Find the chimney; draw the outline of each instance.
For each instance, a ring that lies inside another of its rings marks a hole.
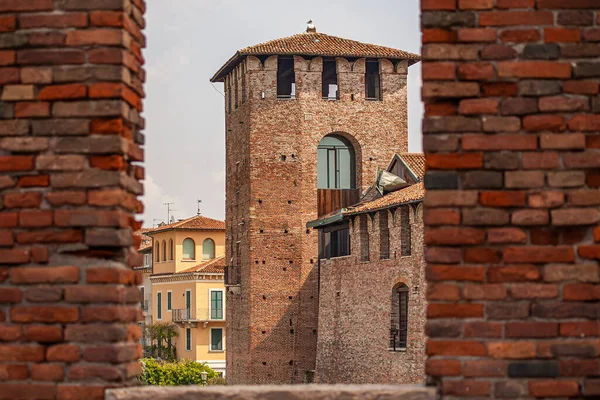
[[[314,21],[310,20],[306,23],[308,24],[307,27],[306,32],[309,33],[315,33],[317,32],[316,27],[313,22]]]

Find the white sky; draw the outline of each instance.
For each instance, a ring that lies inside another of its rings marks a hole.
[[[359,41],[392,47],[420,54],[419,4],[418,0],[245,0],[149,0],[148,4],[146,33],[148,46],[145,51],[147,75],[145,107],[146,129],[146,166],[144,227],[167,219],[166,202],[173,202],[175,218],[186,218],[196,214],[198,198],[202,200],[201,209],[203,215],[224,220],[225,210],[225,153],[224,104],[222,84],[211,85],[209,79],[238,49],[269,40],[304,32],[308,19],[313,19],[318,31]],[[423,108],[420,99],[420,63],[409,69],[409,151],[421,151],[421,119]]]

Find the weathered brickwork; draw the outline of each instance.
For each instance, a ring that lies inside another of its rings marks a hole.
[[[378,167],[385,168],[394,153],[407,151],[406,77],[409,61],[393,62],[381,60],[381,74],[383,101],[365,101],[364,96],[365,58],[351,62],[338,57],[337,65],[340,99],[336,101],[323,100],[321,90],[322,58],[305,59],[298,56],[294,57],[296,92],[296,99],[276,99],[277,56],[265,57],[264,62],[250,55],[225,80],[226,99],[227,197],[226,213],[227,233],[227,259],[241,267],[241,286],[239,292],[229,291],[227,301],[228,338],[227,363],[228,380],[234,383],[288,383],[301,382],[310,377],[315,368],[317,335],[317,233],[306,229],[306,223],[317,218],[317,144],[328,134],[337,133],[348,138],[356,150],[358,187],[362,188],[371,183]]]
[[[406,206],[411,211],[405,214],[409,220],[402,220],[401,208],[397,207],[376,212],[354,216],[350,228],[352,255],[320,261],[321,278],[319,302],[319,330],[317,352],[316,381],[320,383],[423,383],[425,379],[425,334],[426,306],[425,261],[423,257],[423,233],[422,204],[417,203]],[[402,350],[390,347],[390,333],[392,312],[398,309],[397,299],[392,299],[393,288],[401,282],[409,287],[407,347]],[[388,213],[390,248],[389,259],[381,259],[379,219],[382,213]],[[361,261],[360,250],[365,236],[361,229],[360,218],[367,219],[369,261]],[[402,244],[410,233],[411,255],[402,256]],[[410,232],[401,229],[401,224],[410,224]]]
[[[427,332],[427,372],[445,397],[528,398],[600,396],[600,269],[600,211],[600,110],[599,105],[600,57],[600,1],[591,0],[422,0],[423,53],[424,143],[428,168],[424,220],[429,296]]]
[[[136,197],[142,193],[143,168],[135,164],[143,160],[143,122],[141,118],[144,76],[142,54],[145,4],[142,0],[0,0],[0,190],[0,399],[103,399],[105,387],[118,387],[134,383],[139,370],[140,346],[138,277],[130,268],[141,261],[133,246],[132,231],[140,228],[134,217],[143,207]]]

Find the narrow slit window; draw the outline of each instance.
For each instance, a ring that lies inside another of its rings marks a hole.
[[[187,351],[191,351],[192,344],[191,343],[191,330],[190,328],[186,328],[186,349]]]
[[[226,77],[227,90],[226,88],[227,106],[227,112],[230,113],[232,112],[232,101],[231,82],[231,74]]]
[[[295,82],[294,61],[293,57],[284,57],[280,56],[278,59],[277,82],[277,98],[295,98]]]
[[[166,262],[167,260],[167,245],[165,240],[163,240],[162,245],[162,258],[163,262]]]
[[[388,220],[388,210],[384,210],[379,213],[379,220],[380,242],[380,259],[390,259],[390,240]]]
[[[245,62],[242,63],[241,78],[242,98],[242,104],[245,103],[247,94],[246,93],[246,66]]]
[[[234,105],[237,110],[238,104],[238,69],[237,67],[234,71]]]
[[[411,241],[411,230],[409,210],[410,210],[409,206],[402,206],[400,210],[401,236],[401,256],[407,256],[411,255],[412,246]]]
[[[326,58],[323,62],[322,85],[322,95],[324,99],[332,100],[336,100],[339,98],[338,91],[338,84],[337,75],[336,64],[335,60],[327,60]]]
[[[381,87],[379,68],[379,60],[366,60],[366,74],[365,78],[366,98],[369,100],[381,100]]]
[[[390,348],[394,350],[402,349],[406,349],[407,345],[408,323],[408,303],[409,299],[408,294],[408,288],[405,283],[400,283],[394,287],[392,295],[392,317],[390,335]]]
[[[361,261],[369,261],[369,244],[368,221],[368,215],[360,215],[359,228],[360,233]]]

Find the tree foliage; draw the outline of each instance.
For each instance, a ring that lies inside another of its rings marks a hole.
[[[159,361],[151,358],[145,358],[140,361],[142,368],[142,373],[138,379],[145,385],[170,386],[193,385],[202,385],[202,381],[201,372],[207,372],[207,381],[212,380],[217,377],[216,373],[204,363],[200,363],[187,359],[170,362]]]
[[[150,343],[151,344],[144,349],[146,353],[159,358],[169,360],[174,360],[176,356],[174,348],[172,345],[172,340],[179,335],[177,326],[170,322],[157,322],[145,326],[145,336]]]

